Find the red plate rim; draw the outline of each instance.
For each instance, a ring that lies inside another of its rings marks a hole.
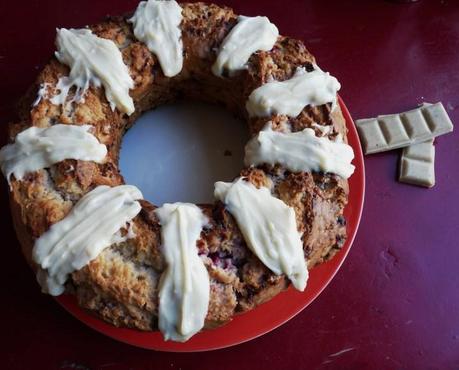
[[[354,151],[355,157],[353,162],[356,168],[354,173],[349,180],[350,191],[348,204],[345,210],[347,225],[348,237],[341,251],[331,260],[311,270],[307,288],[304,292],[299,292],[291,288],[279,294],[271,300],[248,312],[237,316],[229,323],[216,329],[203,331],[197,334],[185,343],[180,343],[164,340],[159,332],[144,332],[132,329],[118,328],[101,320],[79,307],[74,296],[68,295],[63,295],[56,298],[59,303],[76,318],[93,329],[116,340],[142,348],[161,351],[178,352],[194,352],[214,350],[233,346],[254,339],[275,329],[295,316],[310,304],[327,286],[340,268],[350,249],[355,237],[360,221],[364,202],[365,184],[365,173],[363,155],[357,132],[349,112],[342,99],[338,95],[338,100],[345,119],[348,130],[348,141]]]

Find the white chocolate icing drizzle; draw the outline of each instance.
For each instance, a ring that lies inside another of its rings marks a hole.
[[[142,194],[135,186],[127,185],[112,187],[101,185],[85,195],[79,200],[66,217],[51,226],[49,230],[37,239],[34,246],[32,255],[34,260],[47,273],[44,277],[42,271],[38,277],[44,291],[52,295],[61,295],[64,291],[64,286],[69,274],[80,269],[96,258],[104,249],[114,243],[126,240],[120,237],[119,230],[134,218],[141,211],[141,206],[137,200],[142,199]]]
[[[354,157],[354,153],[352,147],[345,143],[339,137],[336,142],[331,140],[327,137],[317,137],[313,129],[307,128],[302,131],[285,133],[272,130],[269,122],[268,125],[253,138],[248,142],[245,148],[245,156],[244,161],[246,166],[255,166],[263,164],[269,164],[271,165],[280,164],[292,172],[298,172],[302,171],[307,172],[315,171],[327,172],[336,174],[345,179],[349,178],[353,173],[355,168],[351,163]]]
[[[104,86],[105,95],[110,104],[112,109],[117,108],[121,111],[130,115],[134,112],[134,103],[128,92],[134,87],[134,83],[130,75],[128,67],[124,64],[121,52],[113,41],[96,36],[88,29],[67,29],[63,28],[57,30],[56,45],[58,49],[55,53],[57,59],[70,67],[70,73],[68,77],[61,77],[55,88],[61,92],[52,98],[51,102],[58,105],[65,104],[71,86],[76,86],[76,92],[71,101],[83,102],[85,93],[91,84],[96,87]]]
[[[226,37],[222,43],[216,60],[212,68],[212,72],[218,76],[222,75],[223,70],[228,70],[230,75],[237,71],[244,69],[247,62],[252,54],[258,50],[267,51],[271,50],[275,43],[279,34],[277,27],[269,21],[267,17],[258,16],[252,17],[238,16],[238,22]]]
[[[149,0],[140,2],[133,17],[129,21],[134,25],[134,34],[137,39],[145,43],[149,50],[157,56],[163,72],[165,76],[172,77],[178,74],[182,70],[183,62],[183,46],[181,36],[180,24],[182,20],[182,9],[176,1],[172,0],[168,1]]]
[[[182,342],[186,341],[203,327],[208,308],[210,289],[209,276],[206,268],[198,253],[196,243],[200,236],[202,228],[209,222],[202,212],[196,205],[187,203],[175,203],[173,204],[166,204],[155,210],[161,224],[161,229],[163,253],[167,264],[166,269],[161,277],[159,289],[159,328],[164,336],[165,340],[171,340]]]
[[[105,145],[100,143],[96,137],[88,131],[93,127],[89,125],[75,126],[77,125],[57,124],[47,128],[31,127],[19,133],[16,137],[14,143],[7,145],[0,150],[0,166],[6,178],[10,182],[11,174],[15,176],[16,180],[21,180],[25,174],[49,167],[54,164],[67,159],[72,159],[90,161],[94,161],[98,163],[102,163],[106,157],[107,149]]]
[[[32,107],[34,107],[38,105],[43,99],[49,99],[50,95],[49,91],[48,90],[51,85],[51,84],[46,82],[41,84],[40,83],[40,87],[37,93],[37,96],[35,100],[32,104]]]
[[[246,104],[246,108],[250,117],[268,117],[275,114],[286,115],[292,117],[298,116],[306,105],[317,106],[332,102],[332,107],[336,107],[336,95],[341,86],[335,77],[331,76],[328,72],[323,72],[316,64],[313,71],[308,72],[303,68],[298,68],[294,76],[288,80],[282,81],[275,81],[269,82],[255,89],[250,95]]]
[[[215,183],[215,197],[224,203],[229,212],[233,215],[240,229],[249,248],[260,260],[264,265],[277,275],[284,274],[290,279],[295,288],[301,291],[305,289],[308,277],[308,271],[306,265],[301,238],[297,228],[294,210],[279,199],[274,197],[268,188],[264,187],[258,189],[252,184],[240,178],[231,183],[219,182]]]

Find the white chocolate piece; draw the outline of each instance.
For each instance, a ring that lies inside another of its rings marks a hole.
[[[44,270],[37,278],[42,285],[43,291],[55,296],[64,293],[64,285],[70,273],[80,269],[96,258],[106,247],[124,240],[119,233],[120,228],[124,227],[141,211],[141,206],[137,200],[142,199],[142,194],[135,186],[123,185],[112,187],[102,185],[97,187],[82,197],[71,210],[67,216],[55,224],[35,241],[32,253],[33,260]]]
[[[266,127],[255,137],[249,141],[245,148],[245,156],[244,161],[246,166],[255,166],[263,164],[269,164],[271,165],[280,164],[293,172],[298,172],[302,171],[307,172],[327,172],[336,174],[346,179],[351,176],[355,168],[351,163],[354,157],[354,153],[352,147],[340,140],[334,142],[327,137],[317,137],[313,129],[307,128],[302,131],[285,133],[272,130],[269,122]]]
[[[221,76],[224,70],[228,71],[230,76],[236,72],[244,69],[251,55],[259,50],[268,51],[272,49],[277,39],[279,32],[276,26],[270,22],[268,18],[259,16],[255,17],[238,16],[238,22],[226,37],[222,43],[216,60],[212,67],[212,71],[216,76]]]
[[[163,334],[165,340],[171,339],[175,341],[183,342],[202,329],[208,309],[210,289],[210,285],[208,273],[203,261],[199,256],[196,244],[200,236],[202,229],[209,221],[196,205],[187,203],[176,203],[172,204],[166,204],[155,210],[161,224],[161,232],[163,253],[168,267],[162,274],[159,286],[159,328]]]
[[[57,30],[56,45],[58,49],[55,53],[57,59],[62,63],[70,67],[70,73],[68,77],[61,77],[58,82],[56,88],[60,93],[52,98],[51,103],[59,105],[65,104],[71,86],[76,86],[76,92],[71,101],[83,102],[85,94],[90,85],[97,87],[103,86],[105,90],[105,95],[112,109],[117,108],[121,111],[130,115],[134,112],[134,103],[128,92],[134,87],[134,82],[130,75],[128,67],[124,64],[121,52],[113,41],[96,36],[88,29],[67,29],[63,28]]]
[[[292,117],[297,117],[307,105],[318,106],[328,103],[332,103],[332,107],[336,107],[337,92],[341,86],[335,77],[331,76],[328,72],[323,72],[316,64],[313,71],[308,72],[303,68],[298,68],[294,76],[290,79],[283,81],[275,81],[269,82],[255,89],[250,95],[246,104],[246,108],[250,117],[268,117],[276,114],[285,115]]]
[[[268,188],[264,187],[258,189],[252,184],[240,178],[231,183],[219,182],[215,183],[215,190],[214,194],[217,199],[223,202],[236,221],[250,250],[257,256],[264,265],[277,275],[284,274],[288,277],[297,290],[304,291],[308,279],[308,275],[301,237],[296,224],[295,211],[281,200],[273,196]]]
[[[413,110],[398,114],[384,115],[369,119],[361,119],[355,121],[365,154],[376,153],[403,147],[422,142],[452,131],[453,125],[441,102],[434,104],[426,104]]]
[[[400,165],[400,170],[399,181],[402,182],[430,188],[435,185],[435,173],[434,168],[435,152],[435,148],[433,144],[433,139],[428,140],[428,141],[412,145],[404,148],[401,158]]]
[[[164,1],[162,0],[150,0],[140,2],[133,17],[129,20],[133,25],[134,34],[137,39],[145,43],[148,49],[157,56],[163,72],[165,76],[172,77],[178,74],[182,70],[183,62],[183,48],[180,24],[182,20],[182,9],[175,0]]]
[[[0,166],[9,183],[12,174],[16,180],[21,180],[25,174],[49,167],[56,163],[68,159],[91,161],[102,163],[105,159],[107,153],[107,149],[105,145],[100,143],[96,137],[88,131],[93,127],[89,125],[75,126],[77,125],[57,124],[47,128],[31,127],[21,132],[17,135],[13,144],[8,144],[0,150]]]

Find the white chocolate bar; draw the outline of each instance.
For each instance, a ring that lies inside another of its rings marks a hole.
[[[428,140],[428,141],[412,145],[404,148],[400,162],[400,166],[399,181],[402,182],[427,187],[431,187],[435,185],[435,173],[434,168],[435,148],[433,144],[433,139]]]
[[[453,131],[453,125],[441,102],[434,104],[424,104],[416,109],[398,114],[384,115],[369,119],[361,119],[355,121],[365,154],[375,153],[408,146],[425,141],[449,132]]]

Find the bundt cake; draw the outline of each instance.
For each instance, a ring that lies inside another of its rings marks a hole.
[[[18,120],[9,125],[9,143],[0,153],[0,165],[9,182],[11,209],[17,234],[24,255],[45,291],[55,295],[63,293],[75,295],[80,305],[113,325],[146,330],[161,330],[167,339],[183,341],[201,329],[217,327],[229,321],[235,315],[254,308],[286,289],[291,282],[299,291],[305,288],[308,270],[329,259],[343,246],[346,236],[346,221],[343,215],[348,196],[348,178],[352,173],[352,149],[347,145],[345,121],[335,97],[340,84],[320,67],[301,41],[278,34],[277,29],[266,17],[239,17],[230,8],[209,4],[151,0],[140,3],[134,14],[115,16],[81,30],[58,29],[55,55],[43,69],[21,103]],[[222,105],[248,123],[251,140],[247,145],[244,167],[232,183],[216,183],[215,204],[168,204],[159,208],[145,200],[135,186],[125,185],[117,163],[123,135],[143,112],[179,99],[194,99]]]

